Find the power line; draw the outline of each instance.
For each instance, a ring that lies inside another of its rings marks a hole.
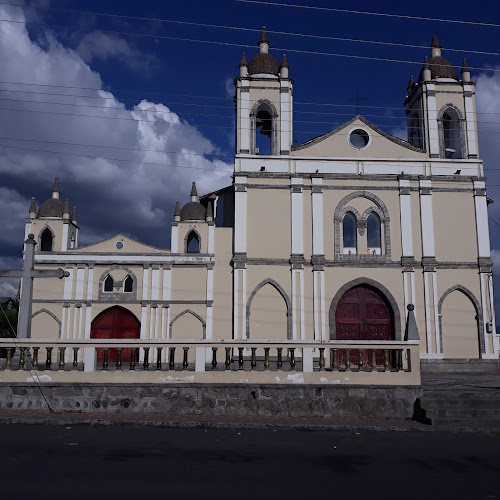
[[[164,39],[197,43],[201,43],[225,46],[245,48],[253,48],[253,45],[230,42],[225,42],[210,40],[205,40],[163,35],[156,35],[110,30],[71,26],[58,25],[6,19],[0,19],[0,22],[5,22],[54,28],[74,30],[117,34],[124,36],[133,36],[157,39]],[[404,64],[417,64],[421,65],[422,61],[416,61],[368,56],[315,51],[298,49],[284,48],[276,47],[275,51],[291,52],[301,54],[348,58],[360,60],[368,60],[380,62],[390,62]],[[470,66],[470,70],[500,72],[500,68],[475,67]],[[433,63],[433,66],[439,66],[448,67],[448,65]]]
[[[5,2],[0,2],[0,5],[4,5],[41,10],[46,10],[65,13],[78,14],[101,17],[142,21],[175,24],[228,30],[252,32],[260,32],[260,29],[234,26],[221,25],[162,18],[155,18],[104,13],[100,12],[58,8],[36,5],[23,5]],[[394,46],[407,48],[428,49],[428,46],[421,45],[379,41],[328,36],[272,30],[266,30],[270,34],[301,37],[324,40],[342,41],[389,46]],[[464,53],[470,53],[486,55],[500,56],[500,53],[496,52],[479,51],[464,49],[458,49],[446,47],[446,50]]]
[[[500,27],[500,24],[475,21],[467,21],[450,19],[436,18],[418,16],[404,15],[355,10],[343,9],[328,7],[313,6],[293,4],[288,4],[257,0],[235,0],[239,2],[273,6],[298,8],[324,11],[328,11],[345,13],[362,15],[366,15],[396,18],[414,20],[461,24],[481,26]]]

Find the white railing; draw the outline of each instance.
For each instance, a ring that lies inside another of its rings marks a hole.
[[[119,372],[195,372],[202,382],[216,381],[214,377],[210,378],[210,373],[217,374],[217,382],[224,382],[224,372],[231,378],[230,372],[258,373],[262,375],[283,372],[310,374],[317,372],[324,376],[317,379],[340,383],[339,374],[350,374],[344,379],[354,383],[379,384],[403,383],[417,386],[420,382],[419,341],[331,341],[323,342],[289,341],[189,340],[143,340],[93,339],[89,340],[19,339],[0,339],[0,348],[4,348],[5,359],[0,360],[0,367],[5,373],[32,370],[39,372],[61,372],[71,379],[71,372],[98,372],[105,378],[104,373]],[[266,377],[271,381],[280,382],[282,377]],[[336,375],[337,379],[328,380],[327,373]],[[85,380],[84,375],[80,373],[79,380]],[[134,382],[130,374],[128,382]]]

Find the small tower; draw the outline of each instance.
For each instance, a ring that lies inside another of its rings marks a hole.
[[[478,158],[477,132],[475,109],[475,84],[470,79],[470,70],[464,58],[460,81],[453,64],[442,56],[442,47],[437,36],[433,36],[430,48],[430,60],[426,57],[417,82],[408,86],[408,95],[405,101],[408,131],[408,141],[413,145],[427,150],[430,158],[444,158],[454,160],[470,158]]]
[[[35,198],[32,199],[29,210],[29,216],[26,220],[26,228],[27,234],[34,233],[37,243],[36,251],[41,252],[64,252],[72,248],[76,248],[78,243],[78,227],[76,217],[76,206],[71,213],[70,210],[69,198],[63,202],[60,198],[60,187],[59,178],[56,178],[53,185],[51,197],[46,202],[42,203],[37,211]]]
[[[293,81],[289,77],[289,66],[285,55],[281,64],[270,53],[271,44],[264,26],[258,43],[259,51],[248,63],[244,53],[241,60],[239,77],[235,78],[235,100],[237,120],[236,133],[236,155],[266,156],[289,155],[292,143],[292,131],[293,105],[292,101]]]

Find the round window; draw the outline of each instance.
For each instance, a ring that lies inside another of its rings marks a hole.
[[[349,141],[352,146],[357,149],[363,149],[368,145],[369,141],[369,137],[368,133],[361,129],[355,129],[350,133],[349,137]]]
[[[124,245],[122,241],[118,241],[116,244],[116,248],[118,249],[122,249]]]

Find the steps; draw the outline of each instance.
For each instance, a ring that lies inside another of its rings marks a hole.
[[[414,420],[439,427],[454,427],[489,430],[495,429],[500,430],[500,376],[495,374],[445,373],[431,374],[427,373],[423,376],[422,381],[423,396],[415,403]]]

